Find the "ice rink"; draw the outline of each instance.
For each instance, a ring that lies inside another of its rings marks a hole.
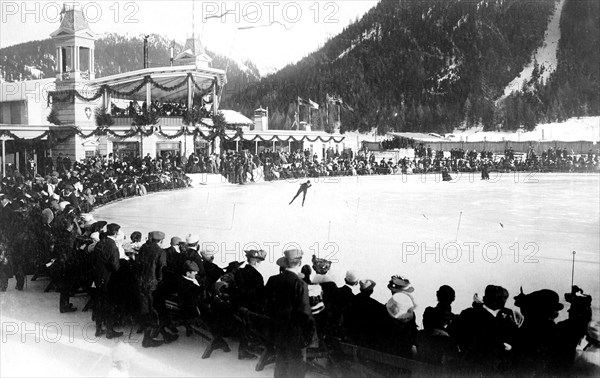
[[[452,182],[441,182],[439,176],[429,175],[354,177],[312,180],[304,208],[299,197],[292,205],[287,205],[303,180],[253,183],[241,186],[222,183],[196,186],[190,189],[158,193],[117,202],[97,209],[94,213],[96,219],[119,223],[124,232],[160,230],[166,232],[165,248],[170,237],[198,233],[205,249],[217,249],[215,260],[221,267],[234,260],[243,260],[244,249],[261,248],[270,253],[259,269],[266,279],[278,271],[274,262],[287,247],[301,247],[309,264],[312,253],[333,260],[332,273],[340,283],[347,269],[355,269],[360,277],[377,281],[374,297],[383,302],[390,298],[386,285],[391,275],[398,274],[408,277],[414,285],[419,317],[425,307],[435,304],[435,292],[440,285],[447,284],[455,288],[457,295],[452,310],[459,312],[470,305],[474,293],[482,294],[487,283],[505,286],[511,294],[506,306],[513,308],[513,298],[521,287],[528,292],[548,287],[562,295],[570,290],[573,252],[576,251],[575,284],[593,296],[594,318],[599,319],[600,278],[600,183],[598,174],[506,174],[492,175],[489,182],[464,174]],[[110,368],[109,349],[113,342],[105,339],[94,340],[90,313],[58,314],[57,293],[41,294],[43,283],[31,283],[24,293],[15,292],[13,280],[7,293],[2,294],[2,375],[101,375]],[[136,345],[141,358],[132,367],[132,374],[143,376],[187,375],[212,376],[272,376],[272,365],[259,374],[254,371],[254,362],[237,361],[236,348],[229,356],[217,351],[209,361],[198,358],[207,343],[196,337],[184,338],[151,351]],[[57,323],[62,333],[60,340],[52,343],[44,338],[38,343],[23,333],[24,327],[43,327],[49,322]],[[67,340],[66,322],[78,322],[74,327],[74,340]],[[4,324],[22,324],[17,331],[8,332]],[[75,298],[79,307],[83,306],[83,298]],[[25,369],[16,369],[18,361]],[[86,324],[89,338],[85,341]]]

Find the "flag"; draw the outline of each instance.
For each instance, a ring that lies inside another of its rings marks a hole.
[[[313,109],[317,109],[317,110],[319,109],[319,105],[315,102],[310,99],[308,101],[309,106]]]
[[[354,110],[351,106],[347,104],[342,102],[341,104],[342,108],[351,112],[354,112]]]
[[[308,105],[308,102],[300,97],[299,96],[297,100],[299,105]]]

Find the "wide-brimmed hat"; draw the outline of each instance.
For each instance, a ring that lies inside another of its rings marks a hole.
[[[326,274],[329,270],[331,266],[332,262],[328,260],[320,258],[317,258],[315,254],[312,257],[312,263],[313,263],[312,267],[317,274]]]
[[[413,287],[408,279],[399,275],[396,275],[392,276],[389,282],[387,287],[391,290],[393,291],[411,293],[414,291],[414,287]]]
[[[299,261],[302,259],[303,254],[302,250],[296,249],[292,249],[284,251],[284,256],[280,257],[276,262],[277,265],[281,267],[287,268],[291,266],[291,263]]]
[[[525,307],[539,311],[544,311],[553,312],[562,310],[565,306],[560,303],[560,296],[555,292],[547,288],[527,294],[521,293],[515,297],[515,306],[522,308]]]
[[[266,257],[267,253],[263,250],[248,250],[244,252],[246,253],[245,254],[248,259],[250,258],[254,258],[259,260],[264,261]]]

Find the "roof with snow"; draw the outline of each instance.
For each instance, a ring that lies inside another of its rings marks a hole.
[[[236,111],[232,110],[227,110],[221,109],[220,112],[224,115],[225,121],[228,125],[245,126],[250,126],[254,124],[254,122],[242,114]]]
[[[388,135],[400,138],[412,139],[416,141],[425,142],[438,142],[447,141],[447,139],[440,136],[440,135],[433,133],[427,134],[423,133],[405,132],[391,132],[386,134]]]

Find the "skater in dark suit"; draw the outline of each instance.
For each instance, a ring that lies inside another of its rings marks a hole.
[[[312,186],[310,180],[309,180],[305,183],[301,184],[299,189],[295,196],[294,197],[290,202],[289,204],[291,205],[294,201],[301,193],[303,194],[302,205],[303,207],[304,205],[304,204],[308,188]]]
[[[267,313],[271,318],[272,334],[276,352],[276,361],[274,377],[305,377],[305,372],[302,350],[311,342],[314,331],[314,322],[310,307],[307,284],[298,277],[300,271],[302,258],[302,250],[287,250],[277,263],[283,270],[280,274],[270,277],[266,286]]]

